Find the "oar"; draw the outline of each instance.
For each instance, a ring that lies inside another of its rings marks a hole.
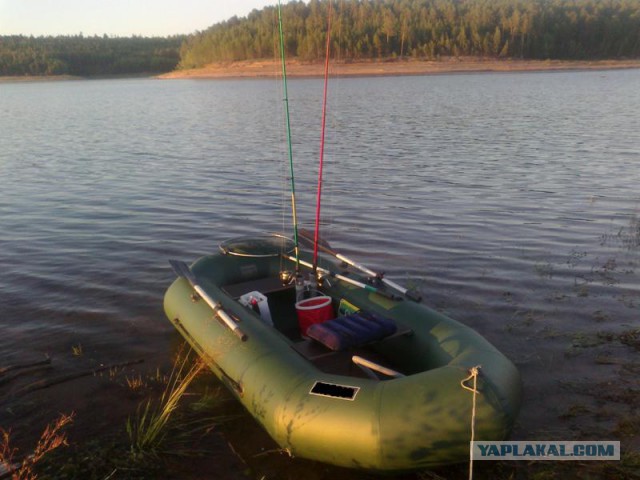
[[[398,298],[386,291],[348,277],[331,271],[320,267],[316,267],[316,271],[358,287],[396,301]],[[313,270],[313,264],[300,259],[298,263]],[[296,260],[294,256],[284,255],[285,258],[295,262]]]
[[[339,260],[373,277],[381,280],[385,284],[403,294],[413,301],[420,302],[422,297],[415,291],[411,291],[392,281],[387,279],[381,274],[377,273],[366,267],[356,262],[333,250],[325,240],[320,239],[317,243],[319,248],[323,251],[333,256]],[[299,232],[299,236],[310,242],[316,243],[312,233],[305,229],[301,229]]]
[[[199,284],[195,275],[186,263],[176,260],[168,260],[174,271],[178,276],[186,279],[198,294],[210,307],[213,311],[233,333],[239,337],[242,341],[246,341],[248,337],[238,326],[234,321],[222,308],[219,303],[215,302],[204,290]]]

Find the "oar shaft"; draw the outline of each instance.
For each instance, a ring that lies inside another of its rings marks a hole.
[[[386,291],[379,289],[367,284],[348,277],[317,266],[316,267],[316,272],[319,272],[345,282],[371,292],[376,293],[382,296],[393,299],[394,297]],[[311,263],[303,260],[298,260],[300,265],[307,267],[313,270],[315,266]],[[284,257],[292,261],[296,261],[295,257],[287,256]]]
[[[382,282],[398,291],[403,294],[406,294],[408,290],[400,285],[384,277],[381,277],[379,274],[363,265],[356,262],[350,259],[339,253],[333,252],[334,256],[339,260],[346,263],[351,266],[373,277],[380,278]]]
[[[360,264],[337,252],[331,253],[339,260],[369,275],[376,277],[379,275],[372,270]]]
[[[321,242],[314,239],[314,245],[317,245],[319,249],[333,256],[339,260],[373,277],[378,278],[384,283],[390,287],[405,295],[412,300],[419,302],[421,299],[419,295],[384,277],[380,274],[366,267],[335,251]],[[300,231],[301,237],[311,240],[309,233],[305,230]]]
[[[194,290],[208,305],[216,316],[221,319],[224,324],[236,335],[243,341],[246,341],[248,337],[238,326],[232,318],[222,309],[221,305],[208,295],[208,294],[200,285],[197,278],[188,265],[184,262],[176,260],[169,260],[170,263],[175,273],[180,277],[185,279],[191,286]]]
[[[194,285],[193,288],[198,294],[209,306],[213,310],[214,314],[218,316],[233,333],[237,336],[243,341],[246,341],[247,337],[246,335],[239,327],[229,315],[223,310],[221,306],[217,303],[198,285]]]
[[[374,271],[356,262],[349,259],[342,254],[336,253],[335,256],[337,259],[342,261],[362,271],[367,274],[375,277],[380,278],[380,275]],[[403,294],[407,294],[408,290],[400,285],[382,276],[381,280],[382,282],[398,291]]]

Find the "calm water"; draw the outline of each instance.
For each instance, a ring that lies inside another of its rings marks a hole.
[[[331,86],[324,211],[326,236],[337,249],[403,283],[421,288],[426,302],[477,329],[516,362],[524,378],[526,400],[516,435],[520,438],[564,438],[578,428],[595,438],[615,428],[616,414],[629,406],[593,397],[593,391],[612,381],[628,390],[638,386],[619,364],[638,356],[633,344],[619,342],[619,335],[640,329],[640,70],[569,73],[488,74],[337,80]],[[231,236],[264,231],[289,231],[287,164],[280,84],[272,80],[220,81],[167,81],[131,79],[0,85],[0,366],[45,353],[66,360],[75,344],[101,361],[167,350],[176,335],[162,313],[162,297],[173,276],[166,259],[192,260],[216,249],[219,242]],[[299,215],[303,223],[312,222],[319,137],[321,81],[292,80],[290,90]],[[598,360],[604,356],[617,361],[610,365]]]

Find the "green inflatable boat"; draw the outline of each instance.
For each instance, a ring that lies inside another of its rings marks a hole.
[[[191,266],[172,260],[172,264],[179,277],[166,292],[164,307],[168,318],[228,388],[283,449],[295,456],[344,467],[382,472],[399,472],[467,461],[473,420],[476,440],[491,441],[506,439],[512,428],[521,402],[521,379],[513,364],[475,331],[423,305],[412,293],[390,287],[324,255],[312,276],[308,251],[292,257],[292,241],[273,235],[227,241],[218,253],[200,258]],[[313,282],[301,282],[306,274]]]

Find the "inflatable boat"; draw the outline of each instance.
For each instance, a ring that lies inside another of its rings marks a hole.
[[[221,245],[219,252],[200,258],[191,266],[173,260],[172,265],[179,276],[165,294],[164,307],[168,318],[220,379],[281,448],[295,456],[344,467],[381,472],[401,472],[467,461],[473,425],[476,440],[491,441],[506,439],[514,424],[521,402],[521,381],[514,364],[474,330],[424,305],[415,295],[390,288],[384,283],[324,254],[312,271],[309,251],[292,258],[292,241],[276,234],[231,240]]]

